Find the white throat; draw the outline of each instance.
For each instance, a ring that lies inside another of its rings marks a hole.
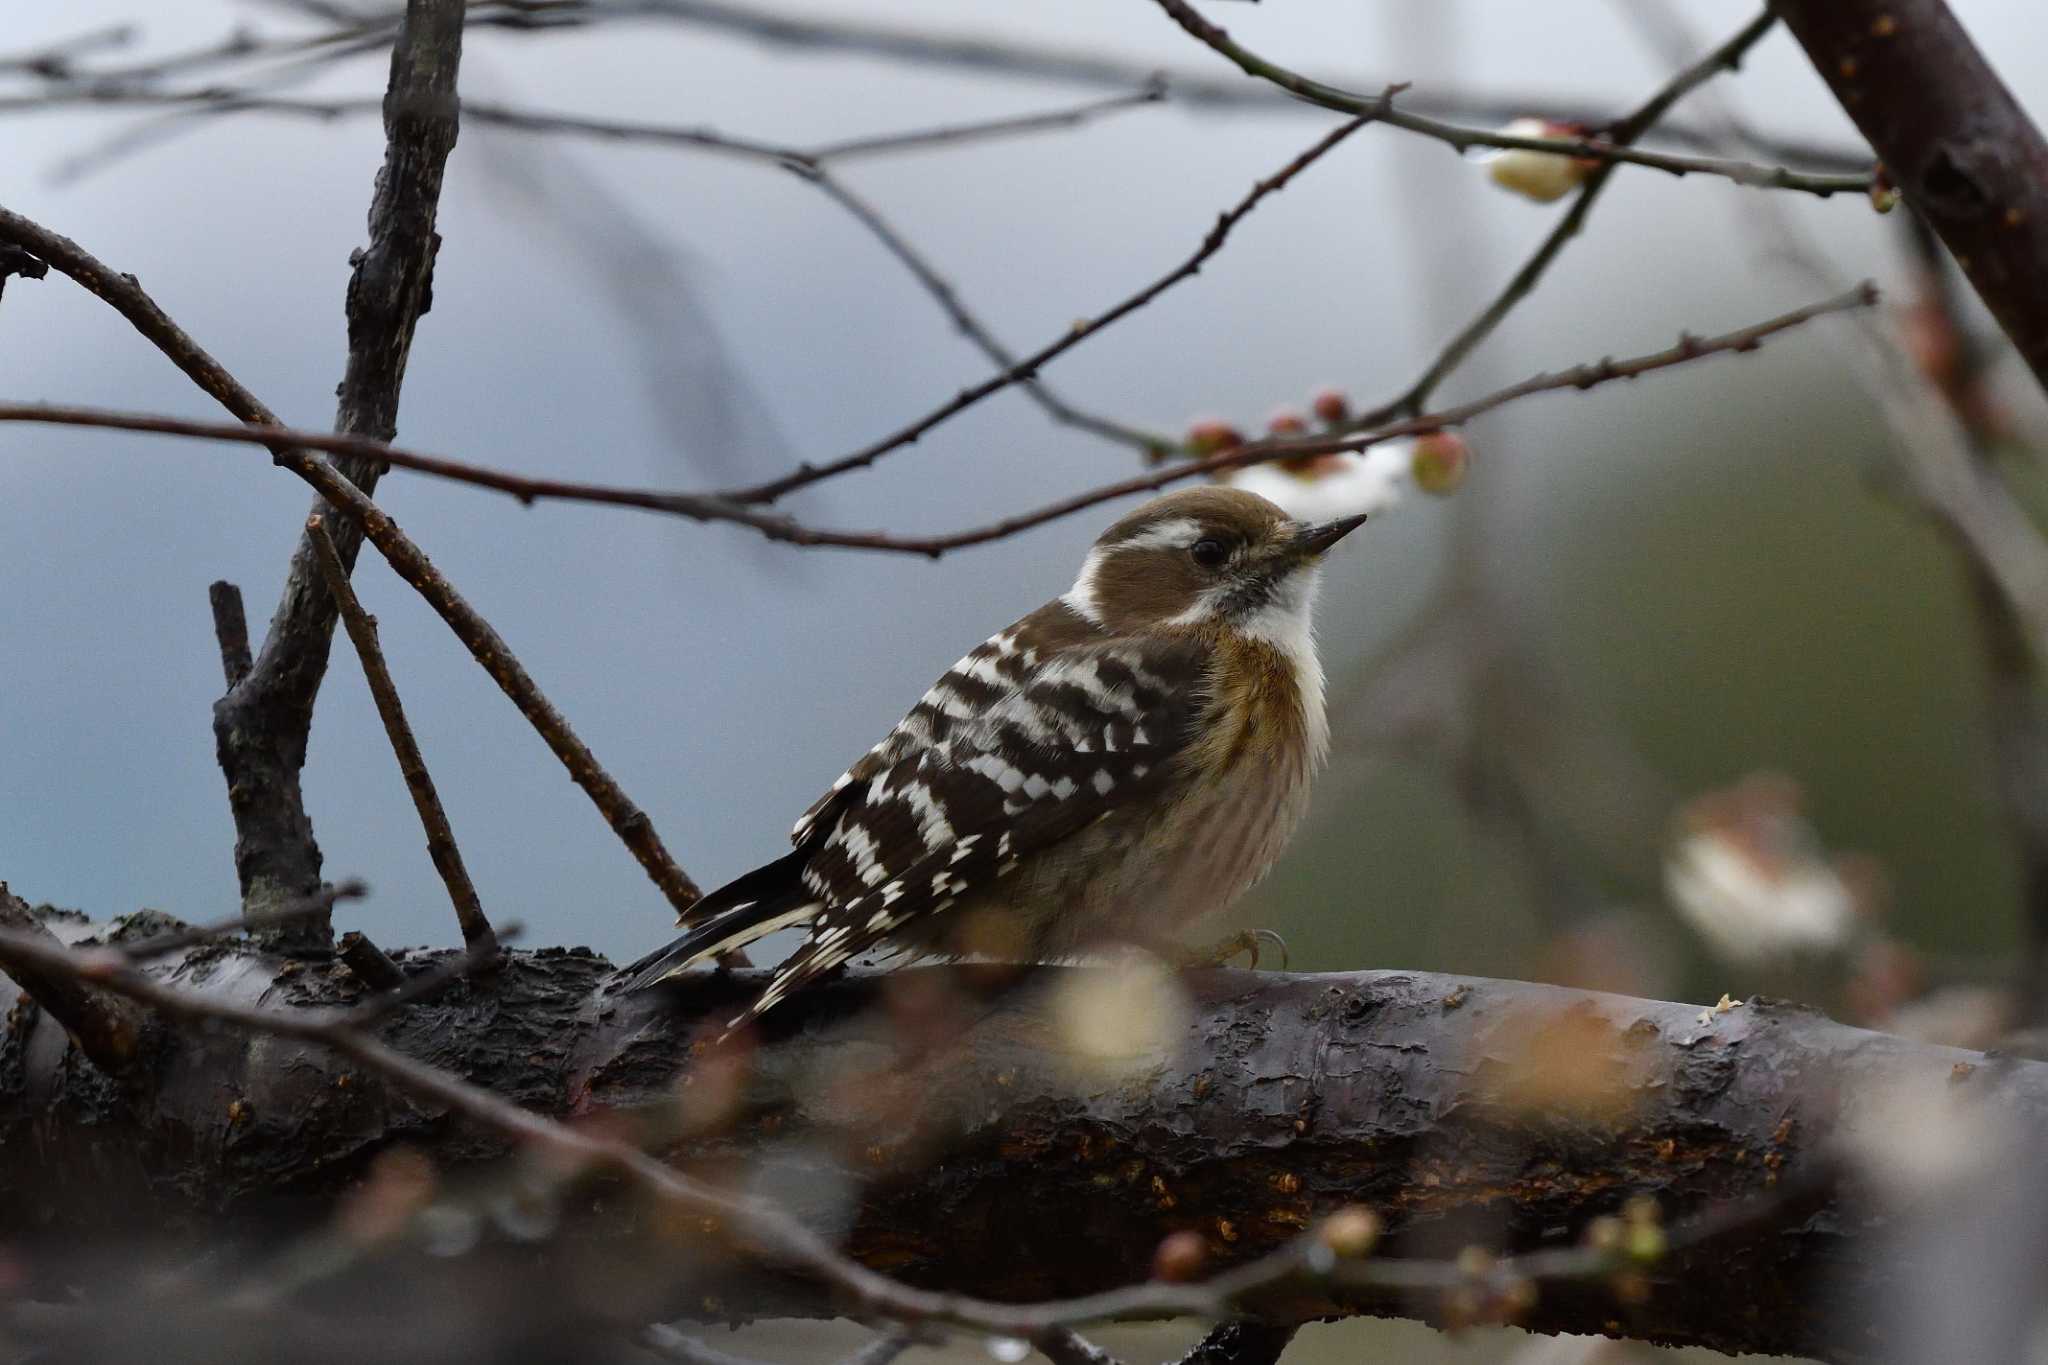
[[[1242,628],[1245,635],[1268,643],[1289,662],[1299,695],[1313,768],[1321,764],[1327,753],[1329,739],[1325,678],[1315,645],[1312,620],[1313,607],[1320,581],[1320,566],[1312,565],[1295,572],[1278,585],[1271,599],[1247,620]]]

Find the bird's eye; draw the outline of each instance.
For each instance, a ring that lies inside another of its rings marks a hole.
[[[1222,540],[1212,537],[1198,540],[1190,547],[1189,554],[1195,564],[1204,569],[1213,570],[1221,567],[1227,562],[1230,553],[1228,545]]]

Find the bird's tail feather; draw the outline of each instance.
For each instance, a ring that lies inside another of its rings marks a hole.
[[[811,920],[823,907],[823,903],[799,888],[787,892],[728,906],[706,918],[672,943],[624,969],[626,991],[642,990],[718,955],[742,947],[783,928]]]

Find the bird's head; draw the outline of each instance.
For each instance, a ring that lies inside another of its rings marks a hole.
[[[1323,553],[1367,518],[1361,515],[1313,525],[1296,522],[1269,500],[1241,489],[1207,485],[1166,494],[1130,512],[1105,531],[1091,549],[1072,589],[1062,598],[1071,609],[1104,629],[1120,634],[1156,630],[1233,630],[1279,640],[1305,632]]]

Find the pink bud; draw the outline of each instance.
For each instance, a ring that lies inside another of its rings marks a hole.
[[[1312,410],[1317,418],[1326,424],[1335,425],[1348,419],[1349,413],[1348,397],[1343,391],[1333,388],[1324,388],[1315,393],[1311,401]]]
[[[1275,410],[1268,418],[1267,429],[1269,433],[1279,436],[1287,436],[1305,434],[1308,429],[1307,420],[1297,411],[1284,407]]]
[[[1418,437],[1411,455],[1412,474],[1417,487],[1430,494],[1444,497],[1452,494],[1465,482],[1470,462],[1470,449],[1462,437],[1452,430],[1440,430]]]

